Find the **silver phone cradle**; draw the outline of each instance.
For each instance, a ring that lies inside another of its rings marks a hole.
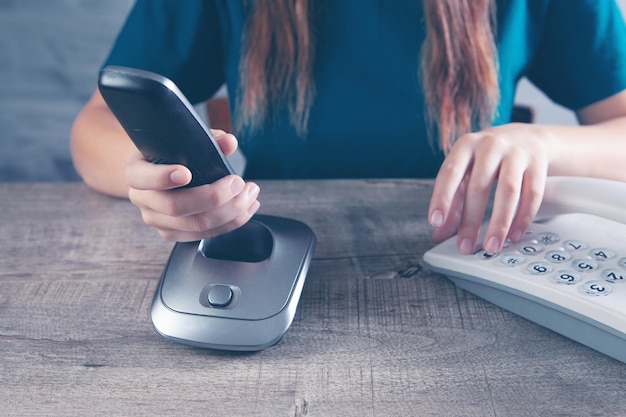
[[[151,317],[156,331],[166,338],[181,343],[200,347],[224,350],[257,351],[273,345],[280,341],[292,322],[297,307],[316,242],[315,234],[306,224],[292,219],[256,214],[247,224],[227,234],[198,242],[176,243],[162,274],[151,308]]]

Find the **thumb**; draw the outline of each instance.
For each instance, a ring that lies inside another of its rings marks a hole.
[[[126,170],[126,180],[129,187],[141,190],[166,190],[180,187],[188,184],[192,180],[192,175],[188,168],[182,165],[154,164],[149,162],[144,159],[135,159],[128,164]]]
[[[169,174],[169,179],[174,187],[173,188],[184,186],[190,183],[192,179],[192,175],[189,169],[185,166],[177,165],[175,169]]]

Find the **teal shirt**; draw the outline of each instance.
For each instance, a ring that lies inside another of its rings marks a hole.
[[[424,104],[418,73],[419,54],[424,35],[422,3],[415,0],[317,0],[312,2],[315,45],[314,77],[317,92],[310,114],[307,138],[299,138],[289,122],[287,111],[277,111],[256,133],[235,132],[248,161],[245,176],[251,178],[352,178],[434,177],[443,159],[441,152],[432,149],[427,138]],[[498,0],[497,5],[497,38],[501,99],[494,125],[509,122],[518,81],[525,75],[557,103],[571,109],[578,109],[626,89],[626,27],[614,0]],[[226,82],[230,93],[237,92],[241,34],[248,11],[241,0],[138,0],[105,63],[151,70],[172,79],[193,104],[207,100]]]

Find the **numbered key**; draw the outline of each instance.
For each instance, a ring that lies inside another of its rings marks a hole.
[[[570,260],[572,255],[568,252],[560,250],[551,250],[546,253],[545,258],[547,260],[550,262],[555,263],[562,263]]]
[[[536,243],[524,243],[518,246],[518,248],[519,252],[526,255],[530,255],[531,256],[539,253],[543,250],[542,246]]]
[[[610,268],[612,269],[606,269],[601,272],[601,277],[605,280],[609,282],[620,282],[618,283],[624,282],[625,278],[625,271],[618,269]]]
[[[588,247],[586,243],[582,241],[576,240],[567,240],[563,242],[563,249],[569,252],[576,252],[584,250]]]
[[[603,261],[611,259],[615,257],[615,252],[609,249],[605,248],[594,248],[589,251],[589,256],[593,259],[600,261]]]
[[[576,284],[581,281],[581,277],[580,273],[574,271],[566,270],[560,270],[553,276],[553,280],[559,284],[572,285]]]
[[[549,263],[543,262],[532,262],[534,263],[530,263],[527,267],[527,270],[530,274],[535,275],[543,275],[548,274],[553,271],[553,267]]]
[[[476,255],[479,259],[484,260],[490,260],[499,256],[499,253],[496,253],[488,252],[484,250],[480,250]]]
[[[598,263],[590,259],[577,259],[572,262],[572,264],[573,268],[581,272],[591,272],[597,269],[598,267]]]
[[[587,281],[581,286],[582,290],[585,294],[598,296],[601,295],[606,295],[611,294],[612,290],[609,284],[603,281]]]

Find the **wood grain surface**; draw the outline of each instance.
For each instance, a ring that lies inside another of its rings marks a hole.
[[[433,245],[425,218],[433,182],[414,180],[367,181],[343,180],[338,181],[261,181],[262,212],[305,221],[317,233],[318,243],[294,323],[280,344],[257,353],[229,353],[193,348],[167,341],[154,332],[148,312],[161,271],[174,244],[164,241],[141,220],[138,210],[127,201],[100,196],[81,183],[0,183],[0,416],[465,416],[626,416],[626,365],[507,312],[454,287],[446,278],[425,269],[421,255]]]

